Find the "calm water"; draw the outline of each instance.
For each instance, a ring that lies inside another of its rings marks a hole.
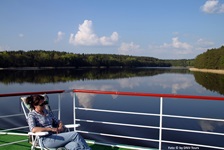
[[[104,90],[118,91],[137,92],[159,93],[178,94],[203,95],[212,96],[223,96],[224,82],[224,75],[211,74],[207,73],[192,73],[185,69],[153,68],[142,68],[140,69],[69,69],[47,70],[14,70],[8,71],[0,70],[0,93],[25,92],[52,90],[81,89]],[[77,94],[77,105],[80,107],[131,111],[140,112],[159,113],[159,100],[158,98],[105,95],[85,94]],[[204,101],[172,99],[164,99],[164,114],[182,115],[200,117],[209,117],[222,119],[224,116],[223,106],[224,108],[224,102],[218,101]],[[122,115],[116,115],[109,113],[102,113],[83,111],[79,110],[76,114],[78,118],[95,120],[113,121],[123,123],[129,123],[153,126],[159,126],[159,119],[155,117],[138,117],[131,115],[126,116]],[[81,122],[81,129],[89,131],[96,130],[105,133],[115,133],[133,136],[158,139],[158,131],[150,129],[124,129],[123,127],[107,125],[91,124]],[[189,129],[205,131],[224,132],[224,123],[211,121],[201,121],[164,118],[163,126],[177,128]],[[162,134],[165,140],[177,140],[183,142],[189,142],[201,144],[217,144],[224,147],[223,140],[220,136],[208,136],[197,134],[189,134],[183,133],[166,131]],[[21,110],[19,97],[12,97],[8,98],[0,98],[0,116],[21,113]],[[61,116],[65,124],[72,123],[72,99],[70,93],[62,94]],[[27,125],[24,116],[17,117],[5,118],[0,119],[0,128],[8,128]],[[151,142],[124,140],[123,142],[150,147],[157,147],[159,144]],[[57,99],[59,95],[49,95],[52,109],[57,109],[58,105]],[[105,138],[93,136],[87,138],[94,138],[102,141],[117,142],[121,142],[120,139]],[[164,145],[164,149],[167,149],[168,145]]]

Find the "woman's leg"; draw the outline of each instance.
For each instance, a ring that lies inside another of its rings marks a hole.
[[[81,135],[76,132],[71,132],[71,135],[70,135],[72,139],[70,142],[65,145],[65,148],[69,150],[91,150],[91,149],[85,141]]]
[[[70,150],[74,150],[82,148],[84,150],[90,150],[89,146],[87,144],[83,138],[76,132],[64,132],[66,133],[54,134],[50,135],[46,137],[42,137],[42,142],[44,147],[49,148],[65,147]]]

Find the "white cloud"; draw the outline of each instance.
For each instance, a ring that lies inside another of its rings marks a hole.
[[[177,48],[186,49],[190,49],[193,47],[191,45],[185,42],[180,42],[178,37],[174,37],[173,39],[172,37],[172,47]]]
[[[206,13],[224,13],[224,4],[221,4],[220,5],[219,0],[207,0],[203,6],[201,6],[201,10]]]
[[[92,21],[90,20],[86,20],[82,23],[84,24],[79,25],[79,31],[75,34],[72,33],[70,36],[69,43],[75,45],[91,46],[92,45],[102,45],[106,46],[115,44],[118,40],[119,36],[117,32],[113,32],[111,36],[109,37],[104,36],[100,37],[97,36],[97,34],[95,34],[92,26]]]
[[[97,36],[93,31],[92,26],[92,21],[86,20],[85,20],[83,24],[79,25],[79,31],[75,34],[77,35],[72,34],[71,33],[70,38],[69,42],[72,44],[77,45],[96,45],[99,41],[99,40]]]
[[[0,52],[5,50],[0,46]]]
[[[153,56],[151,57],[156,57],[160,58],[162,57],[166,59],[171,58],[180,59],[188,57],[193,54],[194,46],[186,42],[179,40],[179,37],[173,37],[171,42],[169,43],[165,43],[158,45],[160,44],[150,44],[149,47],[149,55]]]
[[[179,38],[177,37],[173,37],[172,39],[172,43],[164,43],[163,45],[157,46],[155,47],[160,48],[170,48],[183,49],[188,50],[192,48],[193,47],[189,44],[188,43],[179,41]]]
[[[109,37],[104,36],[100,38],[100,43],[103,45],[113,45],[114,43],[114,42],[118,41],[118,39],[119,37],[117,32],[113,32],[111,36]]]
[[[131,43],[122,43],[120,47],[118,49],[119,53],[122,54],[128,54],[132,53],[133,54],[139,50],[140,46],[136,44],[135,45],[132,41]]]
[[[10,50],[10,47],[8,46],[0,46],[0,51]]]
[[[210,47],[214,46],[214,42],[210,41],[209,41],[201,38],[197,40],[197,45],[200,47],[206,48],[210,48]]]
[[[61,31],[60,30],[57,34],[57,37],[55,41],[56,43],[62,40],[65,34],[66,33],[64,33]]]
[[[24,34],[20,33],[19,36],[21,38],[25,37],[24,36]]]
[[[220,7],[219,12],[220,13],[224,13],[224,5],[223,3]]]
[[[206,12],[207,13],[212,13],[216,10],[218,3],[218,1],[214,0],[210,0],[206,1],[204,5],[201,7],[202,11]]]

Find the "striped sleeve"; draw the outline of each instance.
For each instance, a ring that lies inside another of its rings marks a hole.
[[[29,126],[30,131],[32,131],[33,128],[36,127],[35,117],[33,116],[36,115],[32,112],[31,111],[28,115],[27,121]]]

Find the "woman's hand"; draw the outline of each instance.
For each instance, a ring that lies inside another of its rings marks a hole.
[[[64,130],[63,126],[61,126],[57,128],[59,134],[60,133],[64,131]]]
[[[57,129],[58,129],[58,133],[65,131],[64,130],[63,124],[62,121],[60,121]]]
[[[58,134],[59,133],[58,128],[50,128],[50,131]]]
[[[59,133],[63,132],[64,130],[63,126],[56,128],[50,128],[51,130],[50,131],[58,134]]]

